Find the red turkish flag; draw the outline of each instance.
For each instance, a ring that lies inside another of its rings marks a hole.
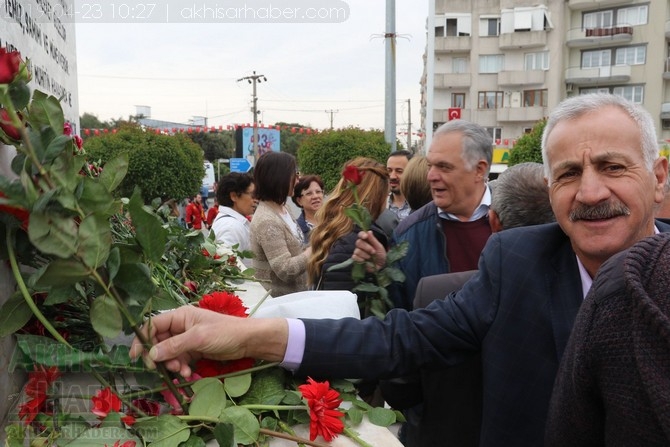
[[[456,119],[461,119],[461,108],[449,108],[448,111],[448,120],[450,121]]]

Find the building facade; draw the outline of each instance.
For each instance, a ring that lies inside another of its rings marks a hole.
[[[664,144],[670,137],[670,0],[636,1],[608,0],[431,0],[428,22],[425,69],[422,81],[422,120],[427,132],[454,117],[476,122],[487,128],[495,141],[498,164],[518,138],[551,111],[562,99],[574,95],[596,92],[611,92],[641,104],[655,117],[659,143]]]

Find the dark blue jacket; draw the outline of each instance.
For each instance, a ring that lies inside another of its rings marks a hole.
[[[396,245],[404,241],[408,241],[410,245],[406,256],[398,262],[397,266],[405,273],[406,278],[404,283],[394,285],[390,291],[390,295],[396,306],[411,311],[416,288],[420,279],[426,276],[446,273],[450,271],[449,264],[446,254],[446,241],[438,214],[439,210],[432,201],[421,208],[412,213],[397,226],[393,234],[391,245]]]

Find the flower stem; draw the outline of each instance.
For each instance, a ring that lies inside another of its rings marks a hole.
[[[343,432],[344,434],[355,442],[362,447],[374,447],[359,437],[358,433],[348,427],[345,427]]]
[[[31,310],[38,320],[42,323],[45,328],[56,340],[70,348],[72,347],[61,335],[46,318],[35,303],[24,282],[19,269],[14,250],[13,243],[14,230],[12,229],[6,232],[6,244],[8,251],[10,263],[14,277],[23,297]]]

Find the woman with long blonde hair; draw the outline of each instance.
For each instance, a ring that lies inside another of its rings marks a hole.
[[[315,288],[321,290],[351,290],[355,285],[351,277],[351,268],[332,271],[328,271],[328,267],[347,260],[353,253],[358,232],[361,231],[345,213],[345,209],[354,203],[354,196],[345,179],[342,177],[327,200],[317,213],[318,224],[312,231],[310,240],[312,251],[307,267],[309,283]],[[388,175],[384,164],[367,157],[358,157],[345,164],[355,166],[362,174],[362,179],[357,188],[358,198],[369,211],[374,222],[385,208],[388,195]],[[378,239],[385,244],[386,238],[382,230],[373,224],[373,231]],[[363,304],[359,295],[359,305]]]

